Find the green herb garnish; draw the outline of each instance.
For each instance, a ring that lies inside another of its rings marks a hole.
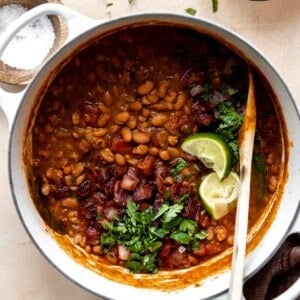
[[[109,3],[107,3],[106,6],[107,7],[113,6],[113,3],[111,2]]]
[[[196,15],[197,12],[196,9],[189,7],[190,8],[186,8],[185,11],[189,14],[193,16]]]
[[[243,116],[236,111],[232,105],[223,102],[219,104],[217,108],[219,112],[220,116],[220,123],[216,129],[216,133],[220,134],[225,140],[228,143],[232,150],[234,159],[239,161],[238,144],[238,140],[237,142],[239,130],[243,122]]]
[[[189,195],[184,195],[177,200],[177,203],[171,205],[168,201],[164,202],[156,214],[150,205],[145,211],[139,211],[139,207],[136,203],[129,199],[127,203],[127,208],[124,215],[114,220],[103,225],[105,231],[102,235],[100,240],[103,251],[107,253],[111,252],[113,247],[117,245],[124,245],[130,252],[130,257],[125,263],[126,267],[134,273],[153,273],[157,272],[157,268],[158,260],[157,255],[163,244],[163,239],[167,237],[176,241],[185,247],[194,248],[199,248],[199,241],[206,238],[206,231],[200,229],[196,221],[179,216],[185,207],[183,203]]]
[[[216,11],[217,13],[218,7],[218,0],[212,0],[212,6],[214,14]]]
[[[178,175],[187,165],[187,163],[184,159],[180,158],[177,161],[177,163],[175,167],[171,170],[172,174],[174,177]]]

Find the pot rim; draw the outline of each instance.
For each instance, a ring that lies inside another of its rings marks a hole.
[[[227,40],[230,35],[232,41],[228,44],[235,44],[235,48],[241,49],[245,52],[250,51],[247,57],[243,56],[244,59],[249,59],[250,56],[259,57],[262,65],[266,66],[267,70],[272,72],[283,89],[288,98],[291,99],[291,104],[295,111],[298,121],[300,120],[300,115],[294,100],[287,86],[281,76],[276,70],[268,59],[254,46],[241,36],[225,27],[205,19],[196,18],[180,14],[158,12],[160,13],[135,14],[106,21],[95,26],[80,34],[65,45],[43,64],[43,66],[26,89],[19,106],[10,131],[8,160],[9,180],[15,206],[21,221],[31,239],[42,254],[57,270],[73,282],[87,290],[99,296],[109,299],[106,295],[102,295],[88,287],[74,278],[54,261],[52,257],[50,258],[38,241],[27,222],[19,202],[21,201],[15,190],[16,185],[14,176],[13,159],[14,153],[13,153],[15,138],[15,132],[19,130],[17,125],[19,117],[22,113],[22,109],[26,104],[26,99],[30,98],[31,93],[38,94],[31,91],[40,87],[39,78],[46,74],[46,78],[49,79],[52,65],[60,65],[65,61],[70,48],[73,56],[74,50],[80,46],[87,45],[98,36],[104,37],[103,33],[111,32],[110,28],[117,28],[112,31],[119,30],[125,26],[129,27],[138,22],[141,24],[149,22],[151,20],[160,19],[164,23],[175,23],[186,28],[188,21],[195,29],[198,25],[199,28],[206,27],[203,33],[212,36],[212,33],[218,32],[218,35],[225,34],[217,37],[218,40],[222,39]],[[261,263],[252,270],[246,274],[246,278],[258,271],[264,266],[277,250],[290,230],[292,225],[297,217],[297,213],[300,209],[299,202],[289,224],[280,240],[270,253],[264,259]],[[218,289],[218,293],[203,299],[209,299],[225,293],[229,288]],[[43,89],[46,89],[44,84]]]

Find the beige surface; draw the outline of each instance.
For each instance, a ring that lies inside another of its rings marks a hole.
[[[129,4],[127,0],[87,0],[83,1],[73,0],[64,0],[64,4],[90,17],[106,19],[118,17],[130,13],[149,11],[163,11],[184,13],[185,8],[192,7],[198,11],[196,17],[204,17],[226,26],[243,36],[258,48],[273,64],[285,79],[300,108],[300,0],[271,0],[264,2],[254,2],[246,0],[219,0],[219,8],[217,14],[212,12],[210,0],[135,0],[134,4]],[[69,281],[50,265],[34,246],[22,226],[17,215],[10,195],[7,178],[6,160],[8,133],[7,124],[2,111],[0,109],[0,155],[1,159],[0,166],[0,181],[1,185],[0,194],[1,203],[0,208],[0,255],[1,259],[0,274],[0,290],[2,299],[33,299],[38,300],[67,299],[99,299]],[[108,10],[105,4],[110,2],[114,3]]]

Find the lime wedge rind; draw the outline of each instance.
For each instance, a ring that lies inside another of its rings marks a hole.
[[[220,179],[223,179],[229,174],[232,160],[232,156],[230,148],[226,142],[218,135],[214,133],[210,133],[201,133],[195,134],[189,137],[185,140],[181,146],[182,150],[197,157],[206,167],[214,170],[218,175]]]
[[[238,197],[239,177],[237,173],[231,171],[225,179],[221,181],[215,171],[204,177],[199,187],[199,194],[201,198],[205,208],[212,217],[216,220],[221,218],[230,212],[235,205]]]

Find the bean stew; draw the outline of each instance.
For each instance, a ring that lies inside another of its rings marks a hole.
[[[199,160],[181,149],[182,142],[191,135],[200,132],[211,132],[219,134],[230,147],[232,155],[231,170],[238,172],[238,131],[242,123],[248,86],[248,64],[231,50],[213,39],[190,30],[159,25],[151,25],[127,29],[106,36],[80,52],[67,63],[51,83],[41,101],[41,105],[34,123],[32,137],[32,159],[30,163],[40,193],[39,200],[64,227],[73,244],[82,248],[86,253],[98,256],[109,264],[122,266],[135,273],[154,273],[158,271],[190,268],[232,247],[235,221],[235,208],[218,220],[213,219],[206,209],[198,192],[199,185],[203,177],[212,171]],[[249,226],[253,226],[277,188],[280,175],[282,150],[282,139],[279,119],[271,96],[257,76],[257,128],[254,153]]]

